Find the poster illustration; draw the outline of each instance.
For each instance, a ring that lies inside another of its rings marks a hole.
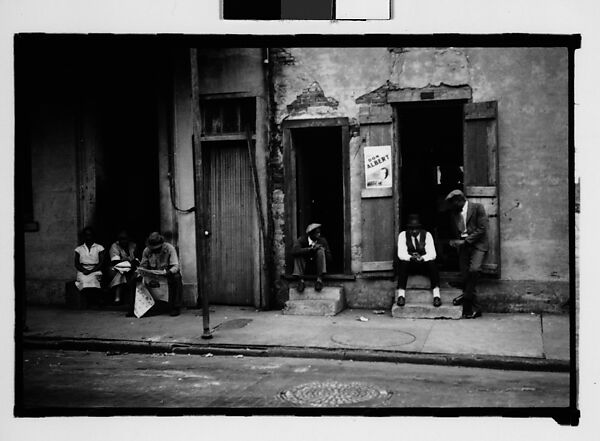
[[[364,156],[365,170],[366,188],[387,188],[392,187],[391,146],[387,145],[388,146],[374,146],[364,147]]]

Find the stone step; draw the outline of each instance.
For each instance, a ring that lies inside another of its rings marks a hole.
[[[409,275],[407,282],[407,289],[430,289],[430,281],[428,277],[421,275]]]
[[[405,292],[405,297],[406,303],[417,304],[431,304],[433,299],[432,290],[426,289],[407,289]],[[459,296],[462,292],[461,290],[452,288],[448,289],[441,288],[440,291],[440,297],[443,304],[451,305],[453,299]]]
[[[432,304],[407,304],[402,307],[398,307],[395,303],[392,307],[392,317],[397,318],[426,319],[446,318],[449,319],[460,319],[462,314],[462,306],[453,306],[452,304],[446,305],[443,304],[439,307],[433,307]]]
[[[302,315],[325,316],[334,316],[344,308],[344,303],[342,299],[335,300],[325,299],[319,300],[289,300],[285,303],[285,307],[282,311],[283,314],[288,315]]]
[[[298,292],[294,287],[289,287],[289,300],[325,300],[323,299],[332,300],[343,300],[343,287],[337,286],[324,286],[322,290],[318,292],[313,288],[315,287],[307,285],[302,293]]]
[[[430,281],[428,277],[421,275],[409,275],[407,282],[407,289],[430,289]],[[451,288],[449,284],[450,279],[445,278],[441,278],[440,283],[442,288]]]

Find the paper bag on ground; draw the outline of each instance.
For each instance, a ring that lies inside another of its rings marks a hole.
[[[142,317],[155,303],[153,298],[146,287],[145,287],[144,283],[140,281],[136,285],[135,297],[134,308],[134,315],[138,318]]]

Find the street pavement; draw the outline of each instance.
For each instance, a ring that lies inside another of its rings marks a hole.
[[[487,314],[475,320],[438,320],[393,318],[389,311],[359,310],[347,309],[332,317],[283,315],[280,311],[259,311],[249,307],[210,306],[213,339],[202,340],[202,310],[184,309],[180,316],[158,315],[140,318],[125,318],[124,311],[110,310],[74,310],[46,307],[29,307],[27,315],[28,331],[23,334],[26,347],[43,347],[108,350],[112,347],[128,352],[181,352],[272,356],[283,355],[287,356],[348,359],[367,361],[388,361],[530,370],[568,371],[570,358],[569,343],[569,315],[509,314]]]
[[[569,374],[562,372],[528,372],[448,366],[436,366],[381,362],[358,362],[343,360],[311,359],[281,357],[209,356],[171,354],[125,354],[101,352],[26,349],[23,354],[23,399],[18,408],[23,416],[34,411],[55,415],[89,414],[98,409],[105,414],[136,414],[135,409],[195,409],[201,412],[213,409],[286,408],[293,414],[295,408],[366,408],[383,410],[390,408],[503,408],[510,409],[564,407],[569,406]]]

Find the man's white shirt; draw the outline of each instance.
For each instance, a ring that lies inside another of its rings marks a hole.
[[[406,242],[406,231],[404,231],[399,234],[398,239],[398,255],[399,259],[405,261],[409,261],[411,257],[408,251],[408,248]],[[425,250],[426,254],[422,256],[424,261],[433,261],[436,257],[436,253],[433,239],[432,235],[428,232],[426,232],[425,246]],[[420,235],[417,235],[413,240],[413,244],[419,240]]]
[[[461,216],[462,216],[465,229],[466,230],[459,232],[462,234],[467,232],[467,228],[466,223],[467,219],[468,203],[469,205],[468,201],[466,201],[463,207],[461,212]]]

